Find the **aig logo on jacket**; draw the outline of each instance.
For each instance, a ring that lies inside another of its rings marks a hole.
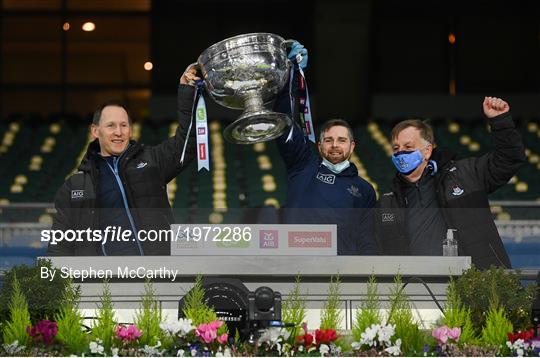
[[[386,222],[394,222],[395,220],[395,215],[392,213],[382,213],[381,218],[383,223]]]
[[[84,196],[84,190],[72,190],[71,193],[71,199],[83,198]]]
[[[335,182],[335,175],[333,174],[323,174],[319,172],[318,171],[316,178],[326,184],[334,184]]]

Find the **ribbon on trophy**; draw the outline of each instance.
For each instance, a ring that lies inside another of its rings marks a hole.
[[[195,89],[191,119],[188,134],[191,133],[191,129],[194,121],[195,121],[197,154],[198,172],[202,169],[210,170],[209,165],[208,129],[207,112],[203,93],[204,91],[204,83],[201,79],[195,82],[196,91]],[[185,142],[181,157],[180,163],[183,163],[189,137],[189,134]]]
[[[208,129],[207,112],[203,93],[204,89],[202,80],[196,81],[198,97],[196,103],[195,112],[196,134],[197,154],[198,172],[202,169],[210,170],[209,165]]]
[[[290,70],[289,81],[289,96],[291,112],[294,116],[295,103],[293,93],[293,82],[295,74],[298,74],[299,91],[298,104],[299,123],[304,135],[308,137],[309,140],[315,143],[315,137],[309,95],[306,78],[302,68],[298,65],[302,60],[302,55],[299,53],[293,61],[292,59],[293,65]],[[294,125],[292,125],[286,140],[288,143],[292,138],[292,136]]]

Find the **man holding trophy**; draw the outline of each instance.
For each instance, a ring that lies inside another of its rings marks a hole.
[[[320,155],[315,154],[305,133],[296,122],[292,124],[291,132],[287,131],[276,140],[281,155],[286,165],[288,180],[288,190],[285,213],[285,223],[310,224],[337,224],[337,255],[372,255],[378,253],[373,238],[370,212],[376,201],[375,191],[369,183],[360,177],[354,164],[349,161],[355,147],[355,143],[352,129],[346,121],[339,119],[332,119],[322,124],[317,148]],[[301,70],[307,66],[307,50],[297,42],[293,42],[291,49],[287,55]],[[287,93],[282,92],[275,102],[275,111],[293,114]],[[303,77],[294,76],[292,84],[293,93],[298,93],[299,82],[303,81]]]
[[[225,107],[244,110],[242,115],[225,129],[224,136],[230,143],[249,144],[276,139],[282,157],[287,167],[288,191],[284,220],[287,224],[337,224],[337,251],[339,255],[366,255],[378,253],[373,239],[370,211],[376,200],[373,187],[359,176],[356,167],[349,161],[355,146],[352,130],[348,123],[342,120],[332,120],[323,124],[318,146],[319,155],[314,154],[303,132],[306,128],[311,140],[315,141],[310,120],[309,97],[302,70],[307,66],[307,50],[297,41],[284,39],[274,34],[262,33],[252,33],[233,37],[214,44],[203,52],[198,60],[205,88],[212,99]],[[291,119],[295,111],[307,126],[303,129]],[[207,148],[205,138],[197,136],[198,148]],[[275,101],[275,111],[266,110],[263,104]],[[204,122],[206,115],[197,116],[195,122],[199,125]],[[199,153],[199,168],[204,168],[200,158],[207,158],[204,153]],[[194,108],[201,109],[200,96]],[[298,110],[293,109],[298,101]],[[202,92],[202,81],[198,85]]]

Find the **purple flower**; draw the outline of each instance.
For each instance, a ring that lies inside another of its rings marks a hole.
[[[52,344],[56,335],[58,331],[58,327],[56,322],[47,320],[40,320],[35,326],[31,327],[27,327],[27,332],[33,339],[37,341],[41,340],[47,345]]]

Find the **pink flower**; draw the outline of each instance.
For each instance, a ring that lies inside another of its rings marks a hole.
[[[458,341],[461,333],[461,329],[458,327],[454,328],[450,328],[446,326],[436,327],[432,332],[432,336],[440,343],[444,344],[450,339],[455,340],[453,341]]]
[[[127,327],[119,326],[116,327],[115,331],[117,338],[128,342],[137,340],[142,334],[142,333],[135,325],[131,325]]]
[[[200,324],[196,329],[196,335],[200,337],[205,343],[210,343],[216,339],[217,337],[217,329],[213,327],[209,324]]]
[[[228,338],[228,334],[226,333],[222,334],[222,335],[217,337],[217,341],[221,344],[225,344],[227,342]]]
[[[456,327],[454,328],[449,328],[447,332],[448,338],[451,339],[452,339],[457,342],[459,340],[461,332],[461,328],[460,327]]]
[[[223,322],[219,320],[217,320],[209,323],[209,327],[212,329],[217,331],[223,324]]]

